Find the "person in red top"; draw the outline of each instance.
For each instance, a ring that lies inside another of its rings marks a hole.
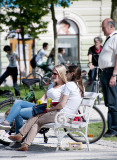
[[[102,38],[98,37],[95,37],[94,40],[94,45],[89,48],[88,52],[89,66],[90,69],[88,74],[89,76],[89,84],[92,84],[90,83],[96,79],[97,71],[95,67],[98,67],[98,61],[99,55],[102,49],[101,42],[102,44]]]

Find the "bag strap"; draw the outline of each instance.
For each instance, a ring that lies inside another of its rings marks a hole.
[[[105,41],[103,45],[103,48],[108,39],[115,35],[116,34],[117,34],[117,33],[115,33],[110,37],[110,35]]]
[[[37,55],[40,53],[41,49],[37,52]]]

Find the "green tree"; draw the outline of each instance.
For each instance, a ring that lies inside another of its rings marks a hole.
[[[46,15],[49,11],[47,7],[41,2],[37,0],[25,0],[27,1],[19,0],[16,1],[12,0],[6,1],[2,0],[1,3],[1,8],[2,12],[0,14],[0,19],[1,19],[0,23],[1,31],[4,31],[3,27],[2,29],[2,24],[4,24],[7,26],[8,26],[10,31],[14,30],[19,29],[20,34],[21,34],[23,45],[23,54],[25,66],[26,72],[27,70],[26,64],[25,47],[25,41],[24,36],[25,34],[29,34],[31,38],[37,38],[37,36],[41,33],[46,32],[47,25],[48,23],[44,21],[42,21],[42,17]]]
[[[29,33],[32,37],[36,37],[39,34],[43,32],[45,32],[47,26],[47,22],[41,21],[42,17],[49,13],[49,9],[51,12],[53,24],[54,40],[55,58],[55,64],[57,64],[58,46],[57,36],[57,32],[56,28],[57,22],[55,14],[55,6],[59,5],[60,6],[66,8],[64,7],[69,7],[69,5],[73,0],[40,0],[42,1],[36,0],[25,0],[27,1],[19,0],[15,0],[17,1],[12,0],[6,1],[4,4],[4,0],[3,0],[4,10],[6,11],[6,15],[2,15],[0,16],[1,20],[1,23],[3,23],[10,27],[10,31],[11,30],[18,28],[20,29],[20,32],[22,36],[23,42],[25,42],[24,38],[24,34]],[[23,47],[24,58],[24,62],[25,60],[25,49]],[[8,8],[7,5],[10,5]],[[15,18],[13,21],[13,17]],[[5,18],[5,22],[4,20]],[[24,44],[23,46],[25,46]],[[26,64],[25,65],[26,67]]]

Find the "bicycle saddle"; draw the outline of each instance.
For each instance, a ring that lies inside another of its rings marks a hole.
[[[22,79],[22,83],[28,86],[30,86],[38,82],[40,82],[40,79],[39,78],[35,78],[33,79]]]

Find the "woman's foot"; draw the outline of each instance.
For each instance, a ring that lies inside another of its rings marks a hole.
[[[0,130],[10,130],[11,128],[10,124],[5,121],[4,121],[0,123]]]
[[[13,141],[20,142],[22,141],[23,137],[20,133],[14,136],[9,136],[9,139]]]
[[[20,148],[17,149],[17,151],[27,151],[28,149],[28,145],[27,144],[23,144]]]

